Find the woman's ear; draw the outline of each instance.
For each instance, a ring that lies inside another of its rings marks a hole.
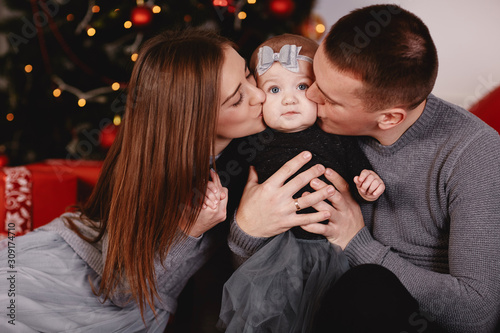
[[[392,128],[402,123],[406,119],[407,115],[406,109],[398,108],[391,109],[385,110],[381,112],[378,118],[378,127],[382,130],[387,130]]]

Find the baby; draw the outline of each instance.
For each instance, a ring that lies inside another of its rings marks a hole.
[[[264,121],[273,133],[273,138],[257,155],[253,163],[258,174],[259,183],[264,182],[289,160],[303,151],[308,150],[313,154],[313,158],[297,174],[316,164],[321,164],[338,172],[349,184],[353,197],[360,201],[374,201],[382,194],[385,188],[383,182],[377,174],[371,170],[371,165],[357,143],[356,138],[334,135],[323,132],[316,124],[317,114],[317,105],[306,97],[305,92],[315,80],[312,63],[318,44],[310,39],[298,35],[287,34],[268,39],[253,53],[250,63],[250,68],[254,69],[258,85],[266,94],[266,100],[263,106]],[[323,238],[309,233],[298,227],[292,230],[296,236],[302,238]],[[305,191],[312,192],[312,188],[307,186],[293,196],[298,199]],[[299,213],[309,213],[314,209],[302,209]],[[326,178],[321,177],[327,184]]]
[[[336,171],[349,183],[352,194],[359,201],[374,201],[382,194],[385,188],[381,179],[371,168],[370,164],[353,137],[345,137],[325,133],[316,125],[317,105],[306,97],[305,92],[315,80],[312,63],[318,44],[310,39],[298,35],[286,34],[269,39],[256,49],[250,60],[250,68],[255,70],[256,83],[266,94],[266,100],[263,106],[263,118],[273,136],[253,160],[260,184],[272,175],[286,162],[301,152],[307,150],[313,154],[311,161],[289,179],[316,164],[321,164]],[[273,238],[237,269],[225,285],[219,325],[229,332],[310,332],[314,314],[321,301],[321,296],[348,268],[347,260],[340,248],[333,246],[322,236],[306,232],[299,226]],[[309,185],[294,195],[297,199],[305,192],[313,192]],[[314,208],[302,209],[296,205],[297,213],[312,212]],[[323,176],[319,178],[329,183]]]

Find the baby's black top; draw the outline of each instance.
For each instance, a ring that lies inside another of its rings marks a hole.
[[[316,124],[305,130],[293,133],[284,133],[268,128],[267,132],[272,135],[258,152],[252,163],[257,171],[259,183],[263,182],[275,173],[281,166],[301,152],[306,150],[312,153],[312,159],[291,177],[287,181],[304,171],[317,164],[321,164],[336,171],[348,182],[351,193],[358,202],[364,201],[359,194],[353,181],[353,177],[360,174],[363,169],[372,169],[368,160],[360,148],[355,137],[341,136],[323,132]],[[323,238],[323,236],[310,233],[299,227],[295,227],[291,229],[297,238],[308,239],[316,239]],[[304,192],[315,192],[308,184],[295,194],[293,198],[300,198]],[[316,211],[312,208],[307,208],[299,211],[299,213],[309,213]],[[327,183],[332,184],[324,177],[318,177]]]

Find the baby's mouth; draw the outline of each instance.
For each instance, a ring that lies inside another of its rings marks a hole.
[[[290,116],[300,114],[299,112],[295,111],[289,111],[284,113],[283,112],[282,116]]]

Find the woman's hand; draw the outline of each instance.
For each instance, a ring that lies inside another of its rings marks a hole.
[[[315,213],[305,214],[296,214],[297,210],[312,206],[332,195],[335,191],[331,185],[302,198],[297,199],[297,205],[292,197],[299,190],[313,179],[323,174],[326,169],[321,165],[316,165],[298,175],[287,183],[284,182],[312,158],[311,152],[302,152],[282,166],[277,172],[263,183],[259,185],[256,171],[251,167],[248,180],[236,214],[236,220],[239,227],[246,233],[255,237],[271,237],[284,232],[295,226],[304,225],[322,221],[330,217],[329,211],[324,209]]]
[[[204,202],[199,215],[196,221],[187,234],[194,237],[198,237],[219,223],[225,220],[227,211],[226,210],[228,199],[228,189],[222,186],[218,175],[212,170],[210,172],[212,180],[208,184]]]
[[[330,169],[326,169],[325,176],[338,190],[326,199],[331,202],[332,206],[324,202],[320,202],[312,206],[317,210],[329,210],[331,214],[328,225],[318,223],[302,226],[303,230],[325,236],[331,243],[338,245],[344,250],[347,245],[354,237],[365,225],[359,204],[353,199],[349,191],[349,186],[345,180],[336,172]],[[319,179],[315,179],[311,181],[311,187],[317,191],[324,189],[328,185]],[[305,193],[304,199],[315,193]]]

